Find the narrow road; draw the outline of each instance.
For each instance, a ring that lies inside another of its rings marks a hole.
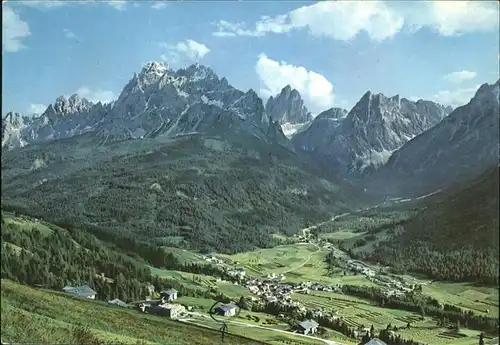
[[[293,268],[286,271],[280,272],[283,274],[291,272],[296,270],[302,267],[309,262],[313,255],[319,252],[321,249],[320,247],[313,243],[310,242],[308,243],[314,245],[317,249],[316,251],[309,254],[307,260],[302,263],[302,264],[298,266]]]
[[[348,344],[341,343],[334,341],[324,339],[298,333],[271,328],[262,326],[255,325],[247,323],[229,320],[226,322],[239,325],[246,327],[255,328],[265,329],[264,330],[287,334],[295,336],[308,338],[323,342],[328,345],[346,345]],[[193,324],[204,327],[207,327],[207,325],[201,324],[195,322],[191,319],[179,319],[179,321]],[[206,315],[196,314],[207,318],[208,318]]]

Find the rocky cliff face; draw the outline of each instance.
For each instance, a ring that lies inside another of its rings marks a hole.
[[[331,110],[320,115],[313,122],[309,128],[292,139],[294,146],[298,149],[306,152],[313,157],[320,159],[332,169],[337,171],[344,175],[360,175],[376,169],[387,162],[392,153],[409,140],[435,125],[447,115],[450,109],[432,102],[421,100],[414,102],[398,96],[387,97],[382,94],[374,94],[368,91],[343,119],[345,112],[341,110]]]
[[[20,125],[23,129],[15,130],[16,126],[9,125],[3,126],[3,136],[9,148],[17,146],[14,142],[27,144],[54,139],[58,139],[90,132],[94,132],[106,141],[113,140],[139,139],[145,137],[172,136],[189,133],[213,131],[212,125],[221,129],[218,135],[223,135],[222,127],[237,130],[266,140],[271,139],[290,149],[294,149],[283,134],[279,126],[274,126],[266,114],[262,101],[253,90],[243,92],[232,87],[224,77],[220,79],[210,68],[197,64],[175,71],[171,70],[164,63],[150,62],[127,83],[119,97],[113,104],[104,105],[100,103],[94,104],[73,94],[68,100],[60,96],[41,116],[33,118],[31,122]]]
[[[481,86],[469,103],[456,109],[436,126],[407,142],[392,155],[387,163],[374,177],[374,185],[386,186],[385,190],[389,193],[407,193],[411,191],[430,192],[450,185],[472,177],[491,166],[498,163],[499,145],[499,81],[491,85],[485,84]]]
[[[286,85],[279,94],[274,97],[271,96],[267,101],[265,110],[272,120],[276,121],[282,124],[288,123],[293,124],[300,124],[308,122],[312,119],[311,113],[307,109],[299,93],[296,89],[292,89],[290,85]]]

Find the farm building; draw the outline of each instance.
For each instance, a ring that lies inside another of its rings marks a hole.
[[[369,341],[370,342],[365,343],[365,345],[387,345],[387,343],[386,343],[381,340],[377,338],[374,338]]]
[[[227,304],[229,305],[218,306],[220,307],[215,308],[215,313],[219,315],[226,316],[232,316],[236,315],[236,306],[232,304]]]
[[[97,293],[87,285],[81,285],[83,286],[75,287],[67,286],[62,289],[65,292],[81,298],[84,298],[95,299]]]
[[[315,334],[319,325],[318,323],[313,320],[304,320],[298,325],[299,331],[301,331],[304,335],[311,334]]]
[[[125,307],[129,307],[126,303],[116,298],[117,299],[115,299],[108,301],[109,304],[118,305],[116,306]]]
[[[150,303],[146,302],[140,304],[139,307],[142,312],[145,312],[174,319],[178,318],[181,314],[185,312],[184,306],[176,304],[160,303],[161,304],[154,303]]]
[[[169,290],[162,291],[160,292],[160,296],[162,299],[163,300],[168,301],[172,301],[177,299],[177,290],[173,289],[167,289]]]

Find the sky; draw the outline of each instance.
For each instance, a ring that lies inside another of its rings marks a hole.
[[[455,107],[467,103],[481,84],[495,82],[499,77],[499,1],[494,1],[398,1],[331,1],[313,2],[291,1],[178,1],[174,2],[128,1],[28,1],[8,0],[3,2],[2,27],[2,115],[12,110],[25,115],[39,114],[59,96],[76,93],[94,102],[107,102],[117,99],[125,84],[149,61],[163,61],[175,70],[197,62],[210,67],[221,77],[225,76],[233,86],[244,91],[252,88],[265,100],[288,84],[300,92],[307,107],[314,115],[331,107],[352,108],[367,90],[391,96],[396,94],[414,100],[423,98]]]

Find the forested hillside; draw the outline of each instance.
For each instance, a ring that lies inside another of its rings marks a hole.
[[[498,284],[499,231],[498,200],[498,165],[489,169],[476,179],[464,185],[457,186],[428,198],[423,204],[424,208],[410,221],[402,226],[400,234],[391,240],[379,244],[370,258],[391,265],[401,271],[408,270],[420,272],[441,280],[468,281],[492,284]]]
[[[231,278],[219,268],[208,264],[182,264],[175,256],[161,248],[155,247],[143,242],[139,242],[131,238],[123,237],[118,234],[112,239],[113,243],[100,240],[83,228],[73,228],[65,229],[49,223],[41,223],[7,213],[2,213],[1,262],[1,277],[25,284],[59,290],[68,285],[88,284],[96,291],[99,299],[107,301],[116,297],[127,302],[141,299],[150,294],[148,287],[154,286],[156,292],[166,288],[175,287],[183,296],[200,296],[211,297],[217,294],[217,290],[211,291],[204,288],[196,289],[185,286],[176,280],[162,278],[152,275],[148,265],[187,272],[208,274],[226,279]]]
[[[304,227],[307,222],[318,222],[330,218],[332,213],[348,210],[359,193],[351,186],[328,180],[302,162],[296,154],[278,145],[270,145],[254,137],[227,138],[205,137],[195,135],[174,139],[153,139],[133,140],[107,145],[95,145],[95,138],[87,135],[30,146],[2,154],[2,201],[5,207],[54,222],[68,224],[79,227],[94,227],[111,236],[116,233],[133,236],[153,244],[229,253],[280,244],[271,234],[278,233],[292,234]]]

